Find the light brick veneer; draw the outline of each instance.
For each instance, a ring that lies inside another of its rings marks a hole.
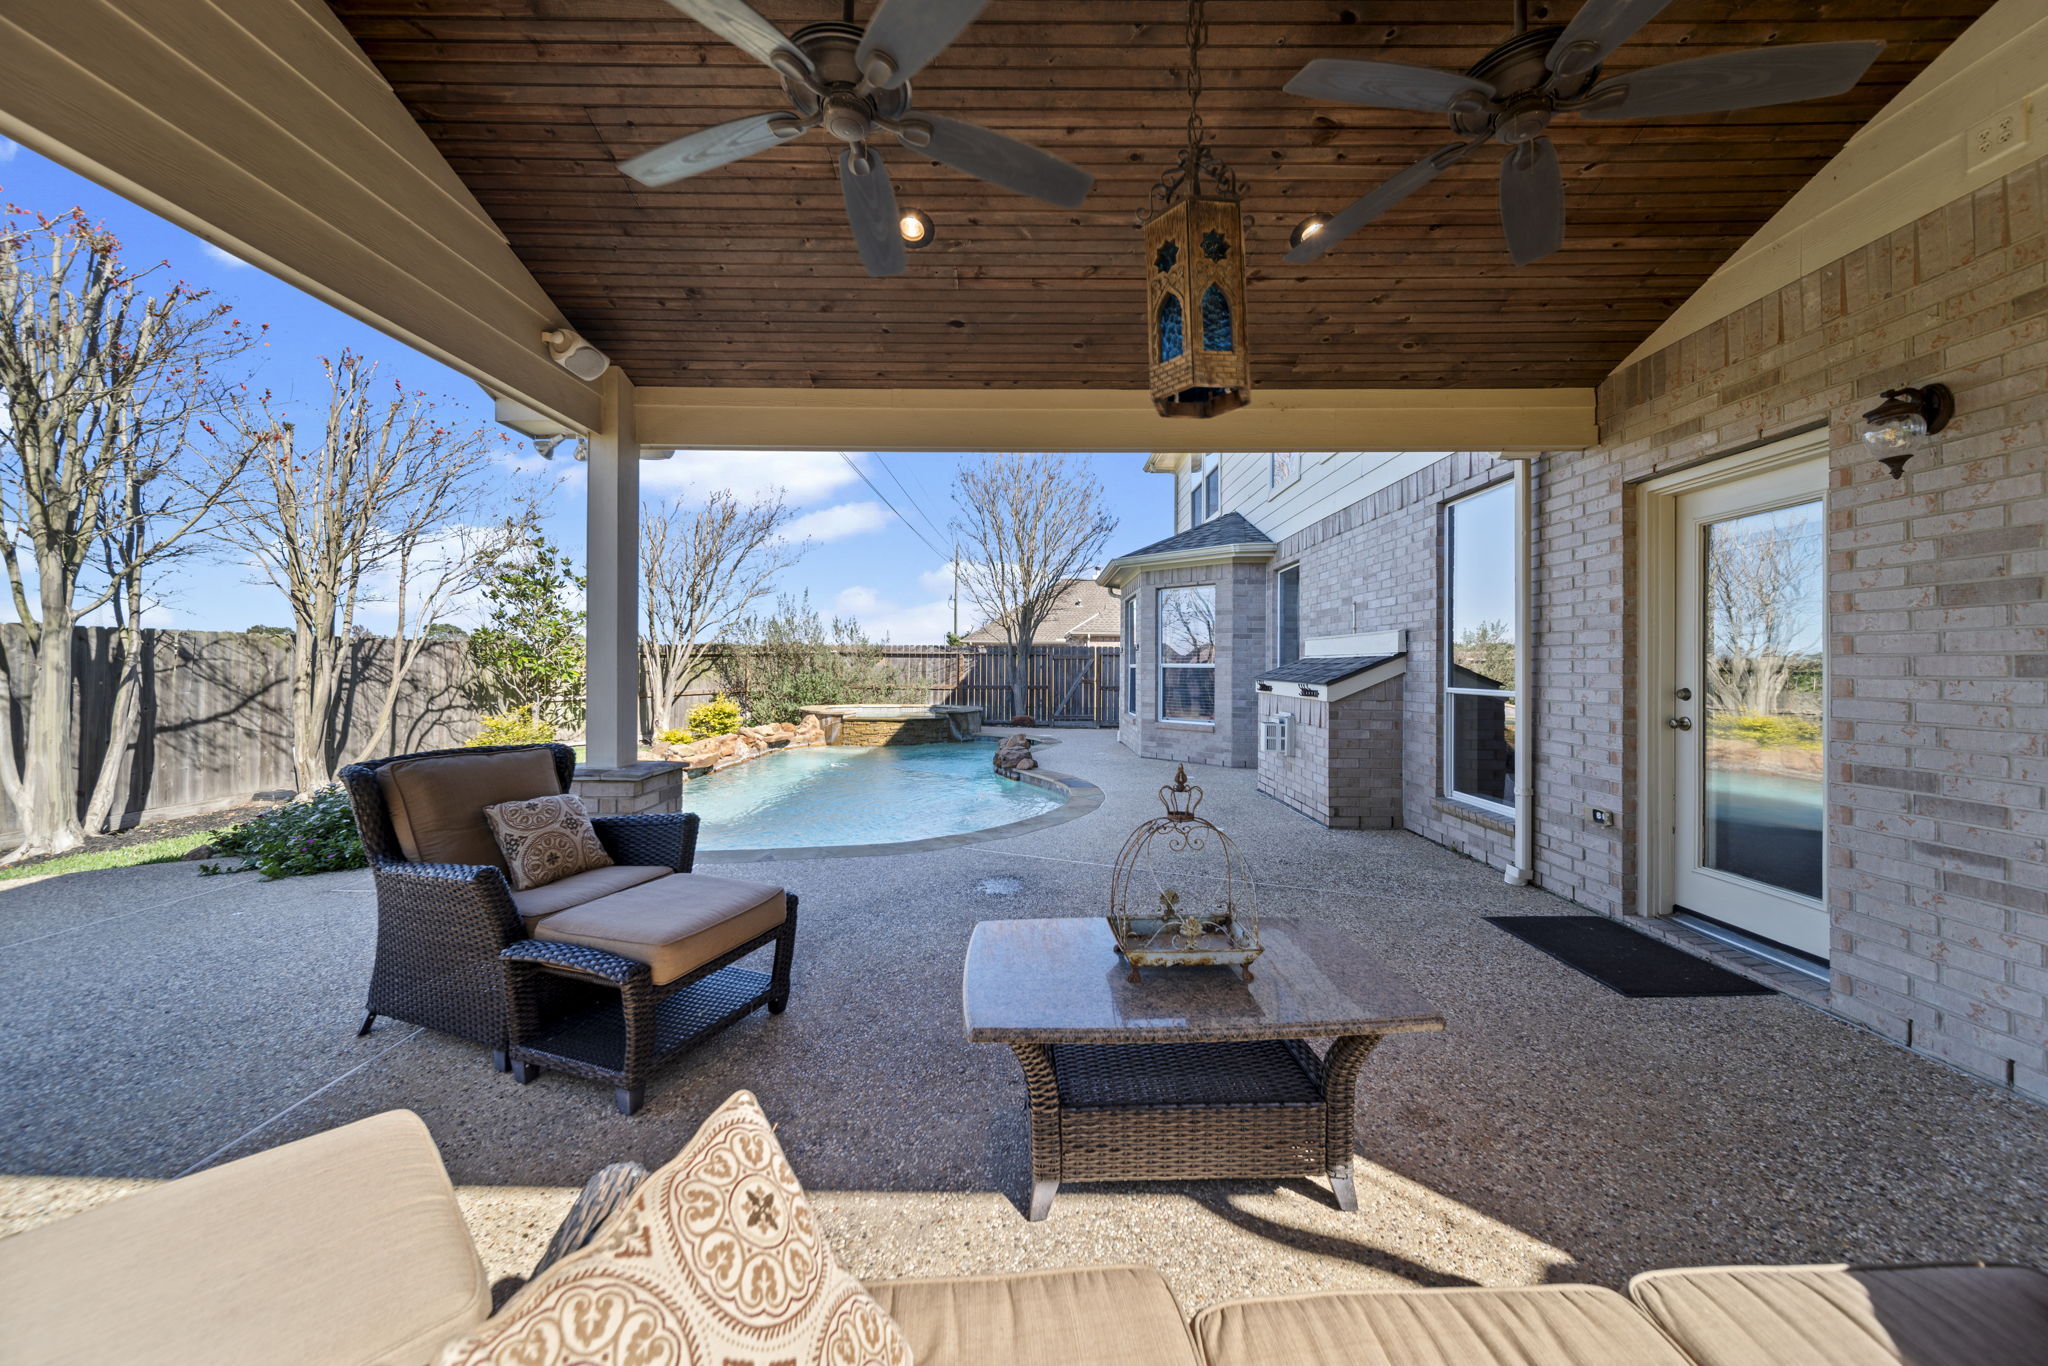
[[[1290,713],[1291,753],[1258,753],[1258,790],[1327,826],[1346,829],[1386,829],[1400,826],[1403,806],[1402,777],[1404,722],[1404,678],[1396,677],[1332,702],[1271,694],[1259,694],[1259,717]]]
[[[1138,681],[1136,714],[1120,712],[1120,741],[1145,757],[1240,768],[1254,767],[1257,755],[1256,676],[1269,659],[1268,628],[1270,585],[1264,565],[1253,563],[1224,563],[1144,572],[1124,588],[1124,596],[1137,598]],[[1216,718],[1210,725],[1159,721],[1158,697],[1156,593],[1161,587],[1213,585],[1216,605]]]
[[[1623,606],[1635,572],[1626,483],[1824,423],[1832,456],[1828,508],[1831,628],[1828,799],[1833,1009],[1964,1068],[2048,1100],[2048,812],[2048,608],[2041,591],[2048,568],[2048,271],[2043,198],[2048,162],[2035,162],[1817,271],[1615,375],[1599,389],[1602,448],[1545,459],[1539,479],[1538,878],[1544,885],[1604,912],[1622,908],[1634,894],[1633,848],[1592,833],[1583,810],[1597,804],[1633,809],[1633,643],[1640,623]],[[1955,389],[1957,417],[1895,483],[1861,446],[1858,418],[1885,387],[1941,381]]]

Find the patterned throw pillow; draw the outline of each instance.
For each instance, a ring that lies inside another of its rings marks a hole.
[[[894,1322],[832,1255],[805,1196],[753,1094],[740,1090],[727,1099],[674,1159],[650,1176],[585,1247],[546,1270],[471,1337],[444,1350],[440,1366],[871,1366],[912,1366],[911,1354]]]
[[[484,812],[509,870],[513,889],[521,891],[539,887],[587,870],[613,865],[614,860],[603,850],[579,797],[563,794],[484,807]]]

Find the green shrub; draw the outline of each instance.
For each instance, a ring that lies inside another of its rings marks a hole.
[[[692,731],[685,729],[668,729],[658,733],[656,738],[662,743],[674,746],[685,745],[693,742],[696,737]]]
[[[524,706],[507,712],[486,716],[477,735],[466,743],[470,747],[553,743],[557,737],[554,725],[536,717],[532,707]]]
[[[1781,716],[1750,714],[1729,718],[1725,724],[1716,728],[1763,748],[1796,747],[1812,747],[1821,743],[1821,728],[1816,722]]]
[[[685,719],[689,731],[698,736],[710,736],[734,733],[740,729],[743,719],[739,705],[725,694],[718,694],[711,701],[692,708]]]
[[[338,784],[320,788],[307,800],[290,803],[228,830],[212,832],[208,840],[220,855],[244,860],[239,868],[204,862],[199,871],[208,874],[257,870],[266,880],[365,867],[368,861],[346,795]]]

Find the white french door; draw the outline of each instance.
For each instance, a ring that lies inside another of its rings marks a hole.
[[[1661,884],[1670,903],[1654,912],[1688,911],[1817,958],[1828,956],[1823,746],[1826,687],[1825,457],[1778,464],[1761,472],[1685,488],[1668,497],[1668,659],[1657,673],[1665,695],[1652,700],[1652,726],[1661,725],[1664,761],[1654,766],[1669,777]]]

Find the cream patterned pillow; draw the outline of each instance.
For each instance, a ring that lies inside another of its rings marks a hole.
[[[614,860],[603,850],[579,797],[563,794],[488,806],[483,809],[509,870],[513,889],[521,891],[543,886],[577,873],[614,864]]]
[[[650,1176],[586,1246],[543,1272],[474,1335],[444,1350],[440,1366],[856,1366],[912,1366],[911,1354],[894,1322],[832,1255],[805,1196],[753,1094],[739,1090],[725,1101],[674,1159]]]

